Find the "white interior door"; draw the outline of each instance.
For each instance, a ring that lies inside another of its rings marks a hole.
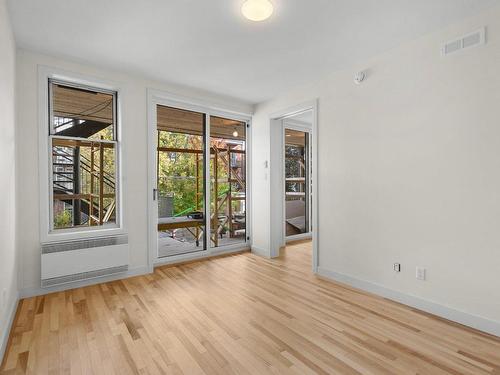
[[[270,165],[271,169],[270,178],[270,186],[271,198],[270,203],[271,207],[270,214],[270,256],[275,257],[279,256],[280,248],[285,245],[284,224],[284,198],[283,161],[283,148],[284,143],[283,139],[284,119],[271,119],[270,136],[271,151],[270,160]]]

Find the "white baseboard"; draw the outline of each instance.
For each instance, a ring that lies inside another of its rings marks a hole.
[[[38,286],[34,287],[29,287],[21,289],[19,296],[20,299],[43,295],[55,292],[63,291],[78,288],[97,284],[142,275],[150,273],[149,266],[138,266],[130,269],[126,272],[89,279],[69,283],[46,288],[42,288]]]
[[[7,316],[6,322],[6,326],[2,334],[0,345],[0,366],[3,362],[3,359],[6,351],[10,334],[16,313],[19,300],[19,295],[17,292],[10,306]]]
[[[264,249],[256,246],[252,245],[251,250],[251,252],[259,256],[270,259],[270,255],[269,250]]]
[[[293,242],[296,241],[307,240],[312,239],[312,232],[307,232],[309,233],[303,233],[289,236],[285,237],[285,243]]]
[[[461,311],[427,300],[411,295],[406,294],[390,289],[378,284],[356,278],[319,267],[317,274],[320,276],[378,295],[438,316],[464,325],[496,336],[500,336],[500,321],[496,321],[488,319],[475,315]]]

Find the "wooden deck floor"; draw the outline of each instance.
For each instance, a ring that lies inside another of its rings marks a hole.
[[[248,253],[167,268],[157,268],[154,274],[23,300],[20,304],[10,343],[0,374],[234,374],[452,374],[500,374],[500,339],[433,317],[396,303],[317,278],[310,271],[311,251],[309,242],[288,247],[281,259],[266,260]]]

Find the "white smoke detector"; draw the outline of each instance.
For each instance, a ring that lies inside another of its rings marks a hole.
[[[364,71],[360,71],[354,75],[354,83],[359,85],[362,81],[363,82],[366,77],[366,73]]]

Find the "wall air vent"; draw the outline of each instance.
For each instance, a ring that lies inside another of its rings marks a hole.
[[[55,243],[48,243],[42,245],[42,254],[46,254],[65,251],[69,251],[83,249],[99,247],[115,245],[122,245],[128,243],[128,239],[126,235],[121,236],[98,238],[85,239],[76,241],[72,241]]]
[[[128,270],[129,258],[129,253],[128,240],[127,236],[117,236],[105,238],[85,239],[77,241],[72,241],[46,244],[42,244],[41,249],[41,281],[42,287],[46,287],[110,275]]]
[[[448,42],[441,48],[441,52],[443,56],[451,54],[468,48],[486,44],[486,31],[485,27],[480,29],[456,39]]]

